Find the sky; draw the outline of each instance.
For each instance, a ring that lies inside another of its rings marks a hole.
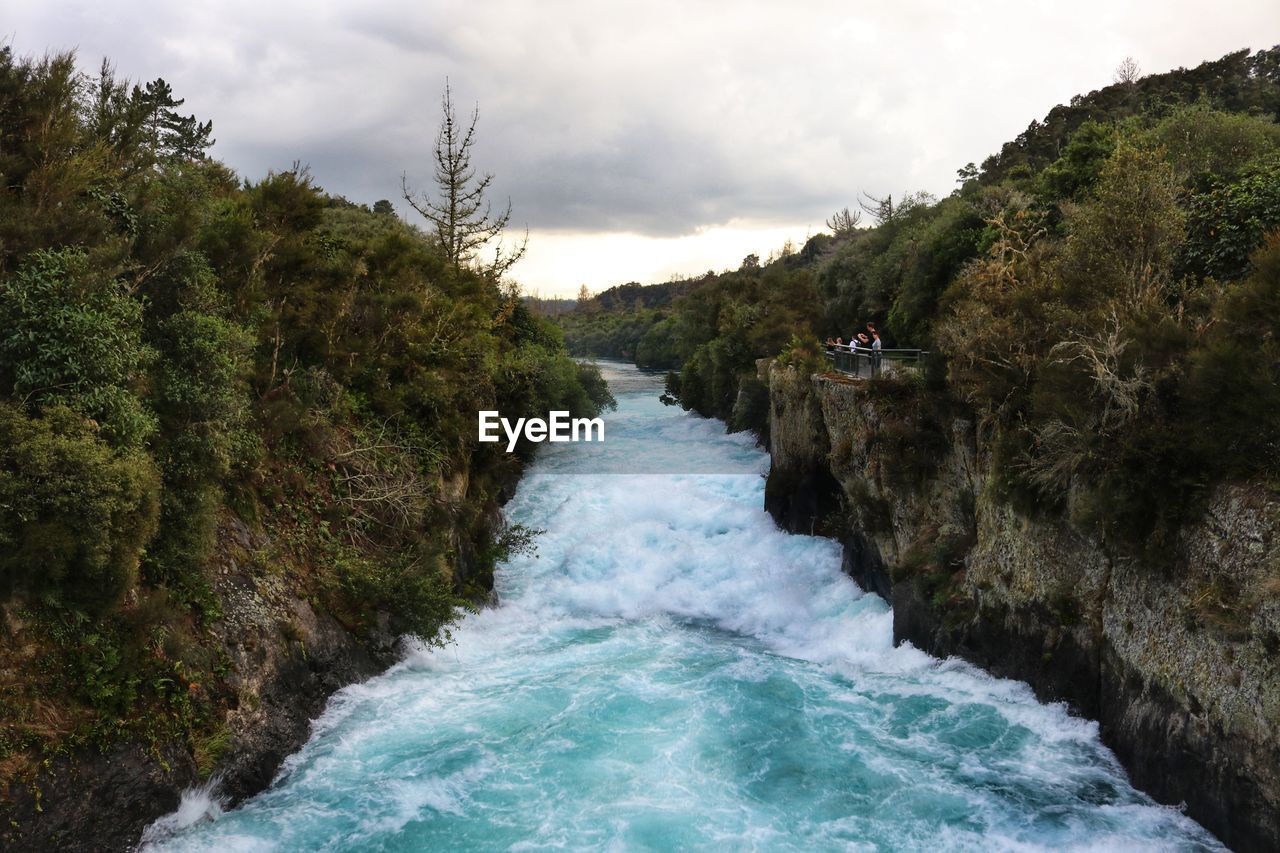
[[[1118,63],[1132,55],[1146,74],[1193,66],[1241,48],[1280,44],[1280,4],[1277,0],[1149,1],[921,0],[752,2],[721,0],[364,0],[208,0],[199,4],[158,0],[0,0],[0,39],[22,55],[74,48],[87,71],[109,56],[120,74],[139,81],[165,77],[191,113],[214,122],[215,156],[252,180],[301,160],[324,189],[367,204],[387,197],[409,218],[414,215],[400,198],[400,178],[428,190],[445,78],[461,111],[479,107],[474,163],[494,176],[490,192],[500,207],[510,198],[514,230],[529,232],[528,254],[511,273],[527,292],[556,295],[733,268],[750,252],[766,257],[790,239],[798,246],[842,206],[856,208],[860,194],[949,193],[963,164],[981,161],[1059,103],[1109,84]]]

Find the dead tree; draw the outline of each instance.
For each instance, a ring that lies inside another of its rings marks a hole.
[[[450,88],[447,81],[442,100],[442,121],[434,147],[436,195],[417,193],[410,186],[406,176],[402,174],[402,193],[406,201],[431,224],[442,248],[446,259],[456,272],[468,266],[496,281],[524,256],[527,245],[527,231],[523,240],[512,248],[504,248],[500,240],[511,219],[510,200],[504,209],[495,214],[486,196],[494,176],[488,173],[478,174],[472,164],[472,150],[478,118],[478,107],[473,110],[466,125],[458,121],[452,101]],[[477,258],[483,247],[498,240],[492,263],[478,262]]]

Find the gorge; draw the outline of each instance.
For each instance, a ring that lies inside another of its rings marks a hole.
[[[0,849],[68,851],[532,849],[1280,849],[1280,45],[1143,76],[1130,59],[1109,85],[1070,97],[983,159],[917,191],[873,196],[856,181],[904,181],[884,165],[843,172],[860,134],[752,113],[735,141],[765,146],[775,125],[791,163],[762,196],[707,198],[751,183],[756,170],[702,170],[700,133],[649,174],[604,161],[601,180],[579,180],[591,156],[538,149],[561,133],[611,150],[611,137],[577,132],[580,105],[521,142],[510,172],[546,177],[548,234],[568,209],[596,231],[639,202],[659,221],[691,199],[705,222],[756,215],[761,201],[838,206],[822,229],[722,269],[564,296],[567,276],[546,300],[513,277],[527,246],[473,144],[479,113],[444,79],[434,147],[392,111],[376,121],[414,151],[414,172],[360,133],[342,144],[342,162],[366,155],[379,192],[348,195],[331,159],[321,186],[303,159],[217,160],[212,121],[196,116],[165,78],[134,81],[67,51],[22,55],[0,42]],[[835,356],[844,341],[881,342],[861,377]],[[920,140],[951,137],[954,122],[930,109]],[[782,102],[811,90],[829,114],[825,89],[778,80]],[[507,116],[527,76],[522,66],[496,105]],[[195,98],[218,88],[217,75],[180,84]],[[711,130],[722,109],[681,115]],[[606,207],[581,207],[597,187],[613,193]],[[292,137],[301,157],[324,132]],[[398,171],[401,201],[378,198]],[[760,68],[755,42],[739,61]]]
[[[346,850],[560,845],[663,849],[713,849],[741,845],[807,850],[867,844],[897,848],[939,843],[948,846],[1216,849],[1216,841],[1177,810],[1158,806],[1132,788],[1093,724],[1036,700],[1025,684],[993,678],[956,659],[942,661],[892,641],[893,614],[877,596],[862,592],[841,570],[840,550],[830,539],[780,532],[761,508],[768,458],[744,435],[724,435],[722,424],[660,405],[661,378],[611,364],[604,369],[620,407],[607,418],[609,440],[603,444],[546,446],[505,509],[510,519],[542,530],[534,553],[514,556],[496,574],[500,604],[467,617],[454,631],[455,646],[415,650],[389,673],[338,693],[270,789],[224,814],[206,789],[189,793],[181,809],[148,829],[147,850],[286,850],[338,843]]]
[[[770,392],[771,469],[765,505],[790,530],[810,530],[817,524],[844,542],[844,567],[862,585],[892,603],[894,642],[908,642],[930,654],[958,656],[1000,676],[1027,680],[1042,700],[1064,702],[1076,712],[1100,722],[1102,739],[1115,750],[1136,785],[1165,803],[1182,804],[1232,848],[1269,850],[1280,840],[1280,750],[1275,723],[1280,717],[1276,652],[1280,638],[1280,608],[1272,595],[1280,504],[1264,484],[1237,481],[1216,490],[1202,520],[1181,530],[1173,571],[1144,561],[1055,517],[1023,518],[991,497],[991,448],[975,425],[962,417],[936,424],[912,374],[871,383],[851,381],[831,372],[814,377],[762,361]]]

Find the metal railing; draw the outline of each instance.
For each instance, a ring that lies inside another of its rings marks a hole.
[[[919,368],[929,352],[916,349],[883,349],[878,351],[863,347],[843,345],[837,345],[828,349],[826,355],[834,370],[844,374],[861,378],[875,378],[894,373],[903,368]]]

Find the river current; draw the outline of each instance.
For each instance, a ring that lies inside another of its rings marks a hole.
[[[761,508],[768,457],[745,435],[725,435],[723,425],[659,403],[661,379],[622,365],[605,365],[619,408],[606,416],[605,443],[545,445],[506,510],[508,519],[541,530],[534,553],[512,558],[496,574],[500,605],[465,617],[444,649],[414,648],[388,673],[335,694],[304,747],[287,760],[273,786],[233,810],[221,811],[214,790],[189,791],[180,810],[151,826],[145,839],[151,851],[703,850],[1218,849],[1219,845],[1193,821],[1134,790],[1092,723],[1036,701],[1028,686],[892,643],[890,609],[841,573],[839,548],[832,541],[780,532]]]

